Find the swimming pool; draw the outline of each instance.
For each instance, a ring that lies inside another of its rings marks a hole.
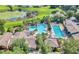
[[[42,34],[40,33],[46,33],[46,24],[42,23],[44,24],[38,24],[37,27],[38,33]]]
[[[37,30],[39,34],[48,32],[46,31],[47,25],[43,23],[41,23],[36,26],[29,26],[29,31],[31,31],[31,32],[35,30]]]
[[[31,32],[36,30],[36,26],[29,26],[29,31]]]
[[[29,31],[31,32],[37,30],[38,35],[39,34],[46,33],[47,32],[46,27],[47,29],[47,24],[41,23],[36,26],[29,26]],[[51,26],[51,29],[54,34],[55,34],[56,38],[60,38],[64,37],[64,32],[61,30],[59,25],[53,25],[55,26]]]
[[[52,31],[54,31],[56,38],[60,38],[64,37],[64,32],[62,31],[61,30],[59,26],[57,25],[53,26],[52,27]]]

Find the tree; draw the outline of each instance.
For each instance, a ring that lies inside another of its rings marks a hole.
[[[66,39],[68,40],[64,40],[63,49],[65,54],[74,54],[79,52],[79,41],[78,40],[70,39]]]
[[[68,11],[70,9],[71,5],[63,5],[62,8],[64,11]]]
[[[11,5],[8,5],[8,6],[10,9],[10,11],[13,11],[13,9]]]
[[[46,42],[43,42],[43,46],[41,48],[41,53],[45,54],[53,52],[52,51],[52,49],[50,45],[45,43]]]
[[[57,11],[53,16],[53,20],[54,20],[59,23],[62,23],[63,25],[63,22],[67,17],[65,12],[61,11]]]
[[[38,34],[36,38],[37,49],[39,50],[43,44],[43,39],[42,35]]]
[[[67,16],[66,12],[61,9],[58,8],[58,9],[53,10],[52,13],[51,17],[53,18],[53,21],[61,23],[67,18]]]
[[[72,5],[69,10],[71,10],[75,12],[77,11],[77,6],[76,5]]]
[[[79,8],[75,14],[76,19],[77,18],[78,21],[79,19]]]
[[[75,12],[72,10],[68,10],[67,13],[67,18],[69,18],[75,15]]]
[[[39,35],[38,35],[36,40],[37,48],[38,49],[40,53],[47,54],[45,53],[50,53],[52,50],[51,46],[45,42],[46,38],[46,35],[45,34],[41,34]]]
[[[19,53],[20,51],[17,50],[22,50],[22,52],[27,53],[29,52],[28,44],[25,42],[25,39],[18,39],[14,41],[11,46],[12,46],[12,49],[14,53],[16,49]]]

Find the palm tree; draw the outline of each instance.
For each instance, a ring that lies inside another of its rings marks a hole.
[[[37,50],[40,50],[42,45],[43,45],[43,39],[42,35],[40,35],[38,34],[36,38]]]
[[[43,46],[41,48],[41,53],[45,54],[53,52],[52,51],[52,49],[50,45],[45,43],[46,42],[43,42]]]
[[[51,46],[50,46],[44,41],[48,38],[45,37],[48,35],[44,34],[41,34],[37,35],[36,43],[37,45],[37,50],[40,50],[38,51],[45,54],[51,52],[52,50]]]
[[[79,41],[74,39],[66,39],[68,40],[64,40],[63,49],[65,54],[74,54],[79,52]]]

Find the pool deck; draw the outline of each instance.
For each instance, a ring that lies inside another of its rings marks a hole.
[[[69,19],[67,20],[66,21],[66,26],[68,30],[72,35],[74,39],[79,40],[79,28],[76,24],[76,23]]]
[[[64,28],[62,24],[58,24],[54,22],[55,23],[51,23],[51,26],[58,26],[59,25],[61,30],[62,30],[63,32]],[[56,37],[54,30],[52,29],[51,33],[52,32],[51,36],[52,34],[52,37],[57,38],[59,37]],[[67,39],[67,38],[66,34],[64,37],[60,37],[63,39]]]

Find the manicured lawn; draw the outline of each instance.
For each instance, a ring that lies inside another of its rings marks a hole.
[[[10,8],[9,7],[4,5],[0,5],[0,11],[5,11],[3,12],[10,10]],[[15,10],[19,10],[17,9],[21,7],[16,6],[11,6],[13,11]]]
[[[49,9],[49,5],[48,7],[44,7],[36,8],[32,7],[26,8],[26,10],[31,11],[38,11],[39,15],[38,14],[37,18],[41,18],[45,16],[47,16],[51,13],[52,9]]]
[[[16,18],[22,15],[23,14],[25,13],[23,12],[4,12],[0,13],[0,19],[6,19],[4,20],[12,18]]]
[[[23,21],[17,21],[15,22],[6,22],[4,25],[5,32],[10,28],[12,28],[16,26],[23,26]]]
[[[1,12],[4,11],[10,10],[9,7],[0,5],[0,10]]]

